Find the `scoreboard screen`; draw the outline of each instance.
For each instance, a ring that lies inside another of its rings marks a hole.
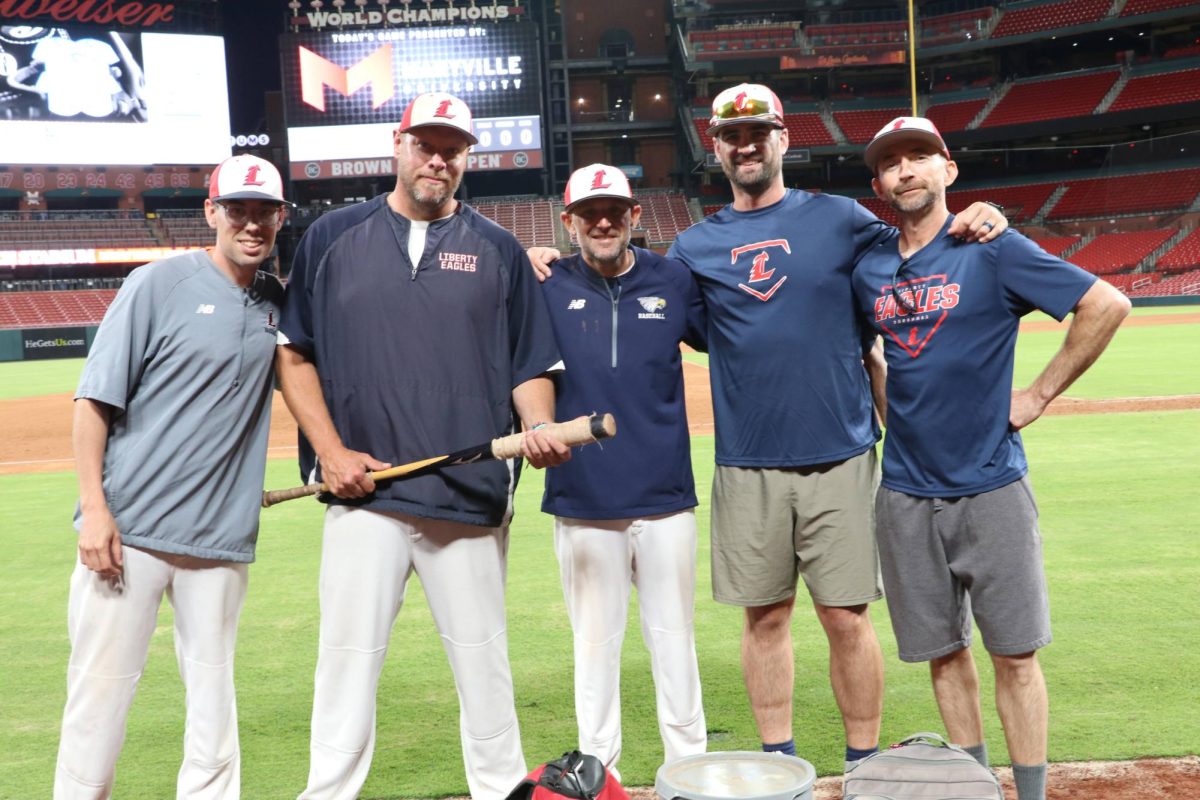
[[[463,99],[471,109],[478,143],[470,152],[470,170],[539,168],[543,165],[539,44],[536,26],[527,22],[471,26],[386,29],[288,35],[282,37],[283,81],[291,174],[294,179],[321,179],[394,174],[392,134],[411,98],[426,91],[445,91]]]
[[[81,27],[4,26],[0,26],[0,141],[4,163],[91,165],[215,164],[230,154],[228,98],[223,39],[217,36],[143,32],[107,31]]]

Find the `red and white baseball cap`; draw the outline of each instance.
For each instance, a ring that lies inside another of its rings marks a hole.
[[[229,158],[220,163],[211,174],[209,186],[209,199],[214,202],[224,200],[258,200],[292,205],[283,198],[282,178],[276,167],[264,159],[248,154],[241,154]]]
[[[399,128],[400,133],[422,126],[437,126],[451,128],[463,134],[471,145],[477,144],[478,140],[472,132],[472,114],[465,102],[450,94],[442,92],[432,92],[415,96],[405,110]]]
[[[874,173],[876,163],[884,148],[904,139],[916,139],[934,146],[949,160],[950,156],[946,144],[933,122],[926,118],[918,117],[897,117],[887,124],[878,132],[867,146],[863,157],[869,169]]]
[[[781,129],[785,128],[783,107],[777,95],[769,88],[760,84],[743,83],[720,92],[714,99],[712,105],[712,114],[707,134],[711,136],[718,130],[729,125],[747,123],[765,123]]]
[[[614,198],[626,201],[631,207],[636,205],[629,182],[625,174],[617,167],[596,163],[575,170],[569,178],[564,195],[565,210],[569,212],[580,203],[595,198]]]

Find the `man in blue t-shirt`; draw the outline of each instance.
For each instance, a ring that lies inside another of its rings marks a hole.
[[[1019,430],[1031,423],[1101,354],[1130,308],[1128,299],[1106,282],[1049,254],[1013,230],[984,247],[964,247],[947,234],[955,218],[947,210],[944,194],[958,172],[935,125],[923,118],[901,117],[886,125],[867,147],[865,156],[876,195],[898,211],[900,229],[876,244],[854,269],[854,298],[862,319],[883,337],[888,370],[882,415],[888,425],[881,486],[876,501],[877,537],[890,614],[902,661],[930,661],[935,696],[950,738],[987,765],[975,662],[970,654],[972,613],[995,668],[996,701],[1012,763],[1019,800],[1042,800],[1045,795],[1047,694],[1036,651],[1051,641],[1048,603],[1035,505]],[[1062,348],[1027,389],[1012,390],[1014,351],[1020,318],[1036,308],[1060,320],[1075,312]]]
[[[566,605],[574,633],[575,701],[580,750],[595,755],[612,771],[621,756],[620,666],[631,588],[636,586],[644,640],[650,653],[665,762],[705,752],[706,734],[693,624],[697,529],[680,342],[705,349],[705,311],[694,279],[685,265],[628,243],[641,213],[624,174],[618,168],[597,163],[575,171],[568,182],[561,219],[580,246],[580,254],[560,260],[542,287],[566,369],[557,376],[557,417],[574,418],[598,407],[614,410],[622,435],[603,446],[579,452],[572,460],[547,474],[543,510],[555,515],[555,543]]]

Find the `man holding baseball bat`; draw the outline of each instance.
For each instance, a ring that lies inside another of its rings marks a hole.
[[[370,769],[375,737],[375,695],[391,632],[411,573],[418,573],[450,662],[460,698],[460,732],[469,791],[476,800],[502,799],[526,774],[513,697],[505,624],[504,587],[507,534],[517,463],[490,460],[376,485],[367,472],[470,446],[525,426],[524,456],[535,467],[557,465],[571,454],[564,445],[536,429],[554,418],[554,386],[548,375],[560,361],[547,311],[517,239],[455,198],[474,138],[467,104],[446,93],[419,94],[408,106],[393,137],[398,181],[391,193],[323,216],[304,233],[288,284],[278,358],[281,389],[302,430],[302,477],[329,486],[320,581],[321,622],[306,800],[356,798]]]
[[[271,164],[248,154],[224,160],[212,173],[205,215],[216,234],[215,248],[173,257],[139,268],[128,277],[105,316],[87,360],[76,396],[73,437],[80,492],[76,521],[80,557],[71,581],[68,621],[72,649],[54,792],[56,800],[111,797],[128,712],[144,665],[164,592],[175,610],[175,648],[187,692],[184,761],[178,776],[178,797],[235,800],[240,794],[240,762],[233,676],[234,647],[250,562],[254,560],[269,424],[276,331],[283,290],[275,277],[257,269],[270,256],[285,210],[280,174]]]
[[[705,308],[687,266],[629,244],[640,213],[625,175],[618,168],[596,163],[575,171],[568,182],[561,219],[581,248],[579,254],[559,261],[543,289],[567,369],[558,376],[558,417],[571,418],[599,405],[618,409],[623,435],[602,449],[592,448],[547,475],[542,510],[555,515],[555,546],[567,609],[574,633],[575,699],[580,751],[595,755],[614,772],[621,754],[620,665],[631,587],[637,586],[643,637],[650,652],[660,730],[667,762],[705,751],[707,740],[693,625],[696,549],[695,497],[679,342],[705,350]]]

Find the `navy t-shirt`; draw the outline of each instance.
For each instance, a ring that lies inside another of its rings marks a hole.
[[[788,190],[781,201],[765,208],[743,213],[727,206],[678,236],[668,255],[686,263],[696,275],[708,313],[708,336],[718,464],[747,467],[789,467],[841,461],[866,451],[879,439],[866,373],[862,364],[864,332],[857,321],[850,277],[857,259],[889,228],[858,203],[845,197]]]
[[[632,248],[637,260],[630,272],[608,280],[586,265],[578,255],[556,262],[551,277],[541,284],[566,369],[557,375],[557,419],[566,420],[601,410],[615,414],[619,435],[599,446],[578,449],[569,461],[547,472],[542,510],[556,515],[586,519],[624,519],[672,512],[696,506],[679,342],[704,350],[704,310],[695,281],[685,265],[643,249]]]
[[[888,429],[884,447],[882,485],[915,496],[942,497],[964,496],[997,489],[1023,476],[1028,468],[1020,435],[1009,428],[1015,342],[1020,318],[1037,308],[1062,321],[1096,280],[1095,276],[1048,253],[1012,229],[986,245],[964,244],[946,234],[952,214],[936,238],[904,262],[900,257],[898,232],[873,247],[854,270],[854,288],[861,317],[883,336],[887,365]],[[897,290],[917,307],[911,314],[895,301],[892,290],[894,274]]]

